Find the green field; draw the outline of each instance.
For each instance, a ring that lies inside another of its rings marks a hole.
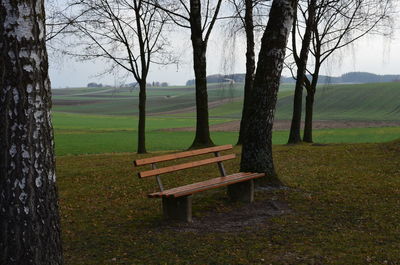
[[[61,89],[53,90],[54,105],[53,110],[53,119],[56,141],[56,151],[58,155],[117,152],[132,152],[136,151],[137,125],[137,112],[138,94],[137,90],[130,91],[126,88],[117,89],[97,88],[78,88],[74,89]],[[319,87],[316,98],[315,119],[322,120],[400,121],[400,83],[385,83],[383,84],[346,85],[328,85]],[[191,143],[195,133],[191,131],[167,131],[172,128],[195,127],[195,113],[193,109],[195,103],[193,87],[170,87],[166,88],[148,88],[147,112],[151,115],[147,117],[146,131],[148,151],[186,149]],[[236,84],[232,86],[210,85],[209,94],[209,100],[213,105],[210,109],[210,125],[241,120],[243,84]],[[315,130],[314,135],[315,141],[321,143],[340,143],[383,142],[395,139],[400,136],[400,127],[386,127],[384,128],[360,128]],[[292,104],[293,85],[283,84],[280,91],[276,119],[290,119]],[[238,132],[213,132],[212,137],[216,145],[236,143]],[[273,135],[273,144],[286,144],[288,131],[276,131]],[[174,113],[159,113],[172,110]]]
[[[53,100],[55,104],[54,111],[62,112],[92,114],[117,115],[134,115],[138,113],[138,89],[131,92],[127,88],[113,89],[87,89],[81,88],[79,89],[62,89],[54,90],[53,95]],[[178,88],[174,87],[172,88],[149,88],[147,92],[147,109],[148,113],[153,113],[162,112],[191,107],[195,106],[195,92],[193,87],[184,87]],[[229,98],[234,99],[243,96],[243,89],[241,84],[233,86],[210,86],[208,91],[210,102]]]
[[[123,152],[135,152],[137,143],[137,118],[129,116],[111,116],[87,115],[60,113],[55,112],[53,116],[55,131],[56,155],[72,155],[98,153]],[[194,132],[178,131],[162,131],[162,129],[185,127],[191,127],[195,126],[195,120],[190,118],[162,117],[149,117],[147,120],[147,145],[149,151],[166,150],[178,150],[187,148],[193,140],[194,136]],[[400,127],[386,127],[382,128],[363,128],[341,129],[323,129],[314,131],[315,141],[319,143],[351,143],[384,142],[399,138],[400,134]],[[237,140],[238,132],[212,132],[212,138],[217,145],[228,144],[234,144]],[[273,144],[286,144],[288,136],[288,131],[275,131],[273,134]],[[222,123],[231,120],[214,118],[210,120],[210,124]]]
[[[377,84],[341,85],[320,85],[317,91],[315,102],[315,119],[330,120],[385,120],[400,121],[400,83],[381,83]],[[83,89],[58,89],[53,91],[54,111],[59,112],[104,115],[137,115],[138,93],[137,89],[131,92],[126,88],[112,89],[81,88]],[[172,88],[149,88],[147,94],[147,110],[148,114],[169,111],[174,111],[195,106],[194,87],[174,87]],[[210,109],[210,116],[237,119],[241,119],[241,113],[243,89],[243,84],[236,84],[232,86],[209,86],[209,102],[217,102],[225,99],[226,102]],[[293,92],[293,84],[283,84],[280,90],[276,114],[278,119],[290,119],[292,110]],[[171,116],[194,117],[194,111],[184,111]]]
[[[321,85],[318,87],[315,99],[315,114],[314,118],[318,120],[341,120],[386,121],[400,121],[400,83],[381,83],[377,84],[339,85]],[[293,99],[293,92],[286,90],[280,92],[277,106],[276,119],[291,119]],[[221,116],[240,119],[241,115],[240,107],[242,102],[234,102],[211,109],[210,115],[217,117]]]
[[[318,88],[315,100],[315,114],[314,118],[320,120],[383,120],[400,121],[400,82],[396,83],[363,84],[351,85],[325,85]],[[277,119],[291,119],[291,108],[292,96],[282,99],[278,104]]]

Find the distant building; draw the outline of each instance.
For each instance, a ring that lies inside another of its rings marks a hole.
[[[235,84],[235,80],[234,79],[226,78],[224,80],[225,82],[231,84],[229,85]]]
[[[96,88],[103,87],[103,86],[100,82],[99,84],[94,82],[90,82],[92,83],[88,83],[87,86],[89,88]]]

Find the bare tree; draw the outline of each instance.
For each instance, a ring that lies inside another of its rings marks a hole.
[[[270,11],[269,20],[263,36],[257,64],[257,68],[254,81],[253,92],[251,97],[248,111],[249,117],[246,132],[243,143],[240,170],[244,172],[262,172],[266,173],[265,182],[274,185],[280,185],[280,180],[276,177],[272,154],[272,130],[277,99],[277,94],[279,89],[281,73],[285,56],[287,41],[290,33],[295,10],[297,2],[296,0],[273,0]]]
[[[246,37],[246,69],[244,89],[244,96],[242,112],[242,116],[240,126],[239,135],[237,144],[240,145],[243,143],[243,139],[245,135],[245,130],[247,119],[247,115],[246,111],[248,108],[249,101],[252,90],[256,66],[255,55],[255,47],[254,16],[253,11],[257,1],[251,0],[230,0],[231,4],[233,5],[235,9],[234,18],[239,18],[241,25],[244,29]]]
[[[345,47],[353,43],[369,33],[382,33],[388,31],[391,18],[392,0],[318,0],[315,4],[316,6],[312,23],[306,23],[306,33],[307,27],[311,27],[312,39],[310,50],[312,57],[312,62],[307,64],[307,73],[311,76],[304,79],[304,84],[307,92],[306,103],[305,125],[303,139],[306,142],[312,142],[312,127],[314,98],[318,82],[319,75],[322,64],[331,56],[340,49]],[[299,5],[301,19],[297,19],[293,32],[293,38],[302,34],[301,24],[310,20],[310,14],[306,10],[310,11],[310,5],[315,3],[308,0],[306,5]],[[296,121],[301,114],[301,96],[295,96],[295,104],[297,107],[297,115],[293,117],[291,132],[299,138],[300,126],[300,122]],[[295,59],[298,68],[302,68],[306,61]],[[297,58],[302,57],[297,54],[296,47],[293,46],[293,52]],[[298,75],[297,77],[301,82],[302,77]],[[307,45],[304,41],[305,37],[303,37],[303,45]],[[302,52],[306,47],[301,47]],[[296,41],[294,38],[293,43],[295,45]]]
[[[248,116],[246,112],[250,96],[251,96],[256,66],[255,51],[255,45],[258,40],[258,36],[262,34],[268,20],[268,15],[267,13],[270,7],[269,0],[228,0],[233,9],[231,15],[220,17],[220,19],[229,19],[225,30],[230,33],[228,36],[230,42],[236,37],[238,33],[244,32],[246,40],[246,69],[244,89],[244,96],[239,134],[237,145],[241,145],[243,142],[243,138],[245,135],[245,129]]]
[[[297,10],[295,14],[295,19],[293,20],[292,35],[292,45],[294,61],[297,67],[296,81],[294,97],[293,112],[291,126],[288,143],[291,144],[295,144],[301,142],[300,129],[301,124],[302,104],[304,81],[305,83],[308,58],[312,36],[312,31],[315,21],[316,4],[317,0],[307,0],[305,6],[303,2],[299,2]],[[300,34],[297,29],[298,29],[297,12],[301,12],[305,25],[304,33],[302,36],[301,48],[299,56],[297,53],[296,34]]]
[[[190,148],[194,148],[214,145],[210,136],[209,125],[208,102],[206,71],[206,54],[208,41],[218,16],[222,2],[222,0],[149,0],[154,6],[163,11],[180,27],[190,29],[193,52],[193,65],[195,76],[196,102],[196,131],[195,138]]]
[[[79,57],[85,60],[104,59],[110,63],[110,68],[106,71],[111,71],[116,68],[122,69],[131,75],[139,85],[139,116],[137,153],[146,153],[145,136],[146,106],[146,83],[151,63],[164,64],[170,62],[171,55],[165,50],[167,42],[163,35],[163,31],[169,19],[165,14],[148,3],[141,0],[73,0],[68,6],[70,16],[62,15],[68,12],[60,12],[61,17],[60,22],[55,25],[71,25],[66,32],[74,35],[76,39],[72,46],[74,50],[68,50],[68,54]]]
[[[248,109],[248,106],[254,79],[254,75],[256,67],[255,54],[255,40],[254,11],[254,7],[258,1],[252,0],[230,0],[229,2],[233,8],[233,14],[230,16],[224,17],[229,19],[228,26],[227,24],[228,30],[231,34],[229,34],[228,38],[234,39],[238,31],[244,30],[246,38],[246,68],[244,88],[244,95],[241,120],[238,140],[237,145],[241,145],[243,142],[245,127],[247,120],[246,110]]]
[[[43,0],[0,0],[0,7],[0,185],[0,264],[63,264],[60,233],[60,223],[58,210],[54,152],[53,132],[50,113],[51,103],[50,81],[48,75],[48,61],[45,43],[44,4]]]
[[[61,6],[63,5],[58,2],[58,0],[47,0],[46,2],[45,0],[46,16],[46,41],[51,44],[51,42],[50,41],[56,38],[61,34],[68,30],[71,24],[73,20],[74,22],[77,18],[68,21],[60,20],[60,16],[65,10]],[[52,47],[47,47],[50,48],[51,51]]]
[[[307,91],[305,121],[303,141],[308,142],[312,142],[312,127],[314,98],[317,86],[320,69],[322,64],[336,51],[351,44],[369,33],[376,33],[381,34],[390,30],[392,6],[392,0],[355,0],[351,1],[339,1],[340,6],[334,6],[327,4],[323,9],[318,11],[313,32],[314,35],[311,53],[313,55],[314,63],[313,70],[308,72],[312,75],[311,81],[306,78],[306,89]]]
[[[240,126],[239,135],[237,144],[242,144],[245,133],[245,129],[247,125],[248,117],[247,109],[248,111],[254,80],[255,66],[255,50],[254,33],[253,10],[254,0],[245,0],[245,13],[243,21],[242,20],[246,34],[246,72],[244,90],[244,96],[242,112],[242,116]]]

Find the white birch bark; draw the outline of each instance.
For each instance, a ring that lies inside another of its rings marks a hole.
[[[62,264],[62,259],[56,185],[53,133],[51,121],[51,99],[50,82],[48,76],[47,52],[45,47],[44,4],[42,0],[0,0],[0,7],[0,184],[0,264]]]
[[[269,20],[265,31],[263,37],[257,65],[253,88],[248,111],[249,118],[244,139],[241,160],[241,172],[258,172],[266,173],[266,178],[262,181],[263,184],[280,185],[280,181],[276,177],[272,154],[272,129],[278,92],[280,83],[280,79],[284,61],[287,41],[290,33],[297,0],[274,0],[270,11]]]

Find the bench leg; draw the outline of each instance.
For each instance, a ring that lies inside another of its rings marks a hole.
[[[177,220],[187,222],[192,222],[192,197],[190,194],[189,196],[185,196],[176,198],[162,198],[162,202],[163,212],[165,218],[171,220]]]
[[[253,202],[254,200],[254,181],[252,180],[251,180],[243,182],[237,183],[227,186],[227,193],[230,200],[232,201]]]

